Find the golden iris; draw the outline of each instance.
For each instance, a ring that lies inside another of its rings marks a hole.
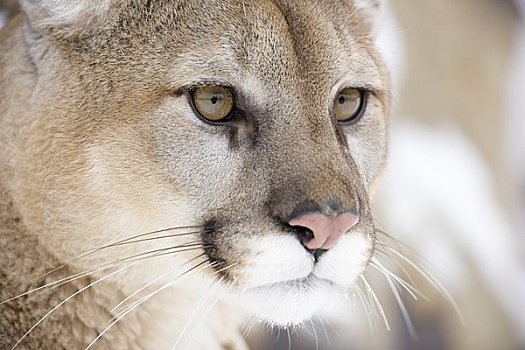
[[[196,111],[202,118],[212,122],[217,122],[229,120],[234,112],[234,104],[235,106],[234,96],[231,90],[227,87],[210,85],[208,86],[200,86],[194,89],[192,93],[193,104]]]
[[[363,105],[363,93],[361,90],[353,88],[346,88],[341,91],[337,96],[334,102],[334,111],[336,119],[341,122],[350,122],[356,120],[361,114],[362,109]]]

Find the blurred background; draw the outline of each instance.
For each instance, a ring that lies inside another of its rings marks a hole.
[[[381,302],[390,331],[377,307],[361,308],[361,312],[350,312],[352,328],[339,335],[351,344],[350,349],[451,350],[525,350],[525,2],[517,0],[392,0],[387,4],[377,41],[392,71],[394,106],[391,121],[390,158],[383,185],[376,202],[377,226],[400,242],[379,234],[384,245],[378,259],[393,272],[416,286],[420,293],[417,301],[400,288],[401,307],[384,276],[371,270],[367,277]],[[453,297],[453,302],[439,285],[433,286],[402,256],[388,249],[395,249],[431,273]],[[0,27],[9,16],[7,9],[15,9],[16,1],[0,0]],[[319,348],[335,348],[335,346],[321,341]],[[313,345],[293,345],[302,350]],[[279,340],[273,347],[281,347]],[[333,325],[337,329],[337,316]],[[282,348],[288,348],[287,340]]]
[[[390,0],[378,38],[378,43],[391,69],[394,82],[394,105],[391,123],[390,161],[377,203],[378,226],[408,246],[399,248],[415,262],[433,273],[454,297],[462,314],[463,323],[450,303],[426,282],[415,277],[417,286],[431,301],[415,300],[406,294],[402,296],[411,317],[416,336],[410,334],[410,324],[406,326],[396,301],[386,287],[375,289],[388,292],[380,298],[386,300],[394,321],[393,330],[380,337],[367,337],[378,341],[370,349],[525,349],[525,44],[525,1],[485,0]]]

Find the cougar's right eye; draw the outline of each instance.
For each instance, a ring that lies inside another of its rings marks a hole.
[[[233,92],[228,88],[223,86],[213,85],[209,85],[207,86],[199,86],[193,89],[191,92],[192,107],[197,115],[210,122],[222,122],[231,120],[235,111],[235,102]]]
[[[334,110],[335,116],[338,122],[346,124],[352,123],[357,121],[360,117],[364,109],[366,102],[366,96],[364,92],[358,89],[352,88],[346,88],[339,92],[339,93],[334,101]]]

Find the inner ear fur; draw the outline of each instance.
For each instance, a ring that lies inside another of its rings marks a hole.
[[[354,4],[356,8],[370,32],[374,35],[377,31],[378,27],[383,15],[386,0],[354,0]]]
[[[30,23],[32,28],[39,30],[53,27],[56,28],[66,28],[72,31],[80,30],[88,26],[101,22],[108,12],[112,1],[115,0],[20,0],[22,8]]]

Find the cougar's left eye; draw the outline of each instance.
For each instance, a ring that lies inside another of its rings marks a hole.
[[[357,121],[361,116],[365,106],[365,96],[363,91],[358,89],[352,88],[346,88],[339,92],[334,102],[334,113],[337,121],[344,123],[349,123]]]
[[[202,118],[211,122],[220,122],[229,121],[233,117],[235,106],[234,96],[231,90],[227,87],[210,85],[211,86],[200,86],[193,89],[191,93],[192,103],[195,112]]]

